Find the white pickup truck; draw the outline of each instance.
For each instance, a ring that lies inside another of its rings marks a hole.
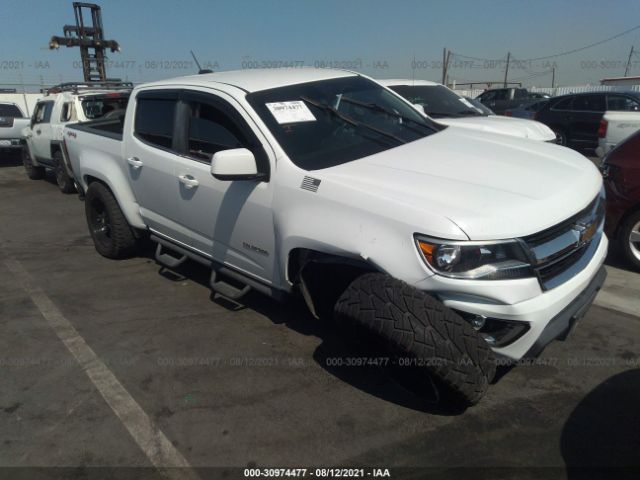
[[[384,346],[392,364],[420,367],[442,391],[469,405],[480,400],[494,374],[498,357],[511,360],[537,356],[553,339],[563,339],[588,308],[607,275],[602,267],[609,243],[603,232],[604,201],[601,175],[591,162],[574,151],[551,144],[436,124],[418,113],[409,102],[368,78],[349,71],[308,69],[225,72],[178,78],[135,87],[123,123],[113,119],[65,127],[65,148],[78,185],[84,194],[88,227],[98,253],[113,259],[134,255],[138,238],[148,234],[157,245],[156,260],[170,268],[191,259],[211,267],[211,287],[215,292],[239,300],[250,288],[280,300],[299,291],[314,314],[322,319],[329,313],[350,332]]]
[[[23,131],[25,127],[29,125],[29,118],[25,116],[21,109],[14,103],[0,102],[0,151],[18,150],[23,148],[24,142],[24,136]]]
[[[133,84],[120,82],[90,82],[86,83],[64,83],[49,89],[44,97],[38,100],[32,118],[24,132],[26,143],[23,153],[23,164],[28,177],[34,180],[44,178],[46,168],[53,170],[59,189],[64,193],[72,193],[76,191],[73,179],[68,166],[64,164],[62,152],[62,131],[65,125],[93,120],[100,118],[113,118],[124,115],[126,106]]]
[[[425,80],[395,79],[385,79],[377,81],[402,96],[413,104],[420,111],[431,117],[439,123],[473,129],[491,133],[496,133],[546,142],[556,143],[556,135],[549,127],[537,121],[492,114],[488,114],[474,106],[470,101],[443,85]]]
[[[601,120],[598,132],[599,141],[596,150],[598,157],[602,158],[624,140],[640,129],[640,111],[606,111]]]

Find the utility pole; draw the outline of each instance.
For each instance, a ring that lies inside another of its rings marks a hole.
[[[448,70],[450,61],[451,51],[449,51],[446,47],[443,51],[443,62],[442,81],[441,83],[446,86],[448,83]]]
[[[624,76],[625,77],[627,77],[631,62],[634,51],[634,46],[632,46],[630,51],[628,61],[625,69]]]
[[[551,87],[554,88],[555,88],[555,67],[556,66],[552,67],[552,83]]]
[[[507,60],[505,72],[504,83],[503,87],[507,88],[508,76],[509,66],[510,60],[510,56],[512,55],[508,51]]]

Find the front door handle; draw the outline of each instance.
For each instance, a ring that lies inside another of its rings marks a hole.
[[[193,177],[190,175],[179,175],[178,178],[180,182],[184,185],[186,189],[191,189],[197,187],[199,184],[198,180]]]
[[[131,165],[134,170],[138,170],[139,169],[143,166],[143,162],[141,161],[136,157],[129,157],[128,159],[127,157],[127,162]]]

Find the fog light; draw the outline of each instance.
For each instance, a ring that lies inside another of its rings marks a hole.
[[[475,330],[481,330],[484,325],[487,317],[483,315],[475,315],[471,320],[471,324]]]

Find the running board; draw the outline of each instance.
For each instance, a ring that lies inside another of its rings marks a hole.
[[[251,286],[245,283],[242,288],[238,288],[228,283],[223,280],[218,280],[217,270],[212,270],[210,281],[210,286],[213,291],[228,298],[232,300],[239,300],[251,290]]]
[[[163,253],[163,245],[159,242],[156,249],[155,256],[156,261],[169,268],[175,268],[179,266],[185,262],[188,258],[186,254],[182,254],[180,257],[176,257],[167,253]]]

